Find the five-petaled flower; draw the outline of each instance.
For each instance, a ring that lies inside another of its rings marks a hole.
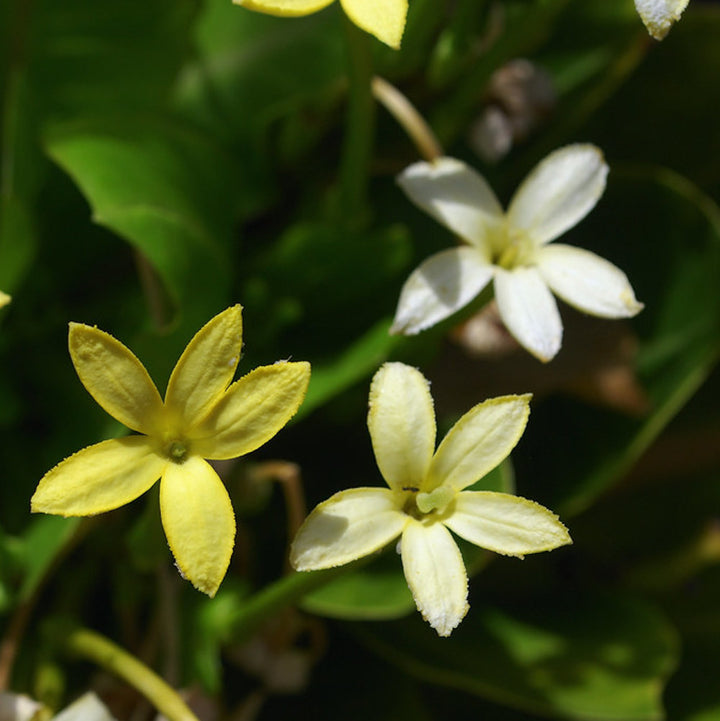
[[[230,459],[253,451],[273,437],[293,416],[304,398],[311,370],[307,362],[281,362],[258,368],[232,383],[242,348],[242,308],[237,304],[214,317],[191,340],[172,371],[164,402],[143,365],[129,349],[113,337],[97,328],[71,322],[68,348],[78,376],[91,395],[109,414],[139,434],[105,441],[79,451],[44,475],[31,501],[32,511],[72,516],[92,515],[117,508],[136,499],[160,479],[160,504],[163,527],[178,567],[196,588],[213,597],[226,573],[234,544],[235,520],[228,492],[207,459]]]
[[[635,0],[636,8],[650,34],[657,40],[662,40],[667,34],[674,23],[678,20],[688,4],[689,0]]]
[[[496,300],[503,323],[519,343],[543,362],[552,359],[561,348],[562,322],[552,291],[572,306],[592,315],[610,318],[631,317],[642,309],[624,273],[611,263],[586,250],[551,242],[581,220],[594,206],[604,190],[608,169],[599,150],[592,145],[570,145],[555,151],[538,164],[517,190],[506,213],[483,177],[460,160],[444,157],[432,163],[419,162],[406,169],[397,180],[410,199],[469,244],[439,252],[422,263],[409,277],[402,290],[391,333],[415,334],[439,322],[471,302],[492,279]]]
[[[428,382],[418,370],[401,363],[385,363],[376,374],[371,385],[368,424],[377,464],[389,488],[358,488],[342,491],[316,507],[305,521],[292,544],[290,561],[297,570],[306,571],[339,566],[377,551],[400,536],[400,549],[405,576],[419,611],[440,636],[448,636],[467,613],[467,576],[461,553],[449,531],[474,544],[501,554],[518,556],[552,549],[572,542],[566,529],[554,514],[534,502],[505,493],[465,490],[504,460],[520,438],[529,416],[529,396],[508,396],[492,399],[476,405],[455,424],[435,452],[435,417]]]
[[[353,23],[389,46],[396,49],[400,47],[405,25],[408,7],[408,0],[340,0],[343,9]],[[279,16],[302,16],[316,12],[331,4],[335,0],[232,0],[237,4],[256,11]]]

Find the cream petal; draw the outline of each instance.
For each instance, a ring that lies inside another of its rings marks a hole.
[[[461,247],[446,250],[436,254],[427,259],[409,276],[402,289],[394,321],[389,332],[412,335],[432,326],[447,318],[473,300],[491,280],[494,270],[477,250],[471,247]]]
[[[398,496],[387,488],[356,488],[339,492],[315,508],[302,525],[291,546],[290,557],[291,565],[298,571],[320,570],[346,564],[381,549],[400,535],[409,517],[398,508]]]
[[[512,271],[497,269],[494,282],[495,296],[501,318],[509,331],[521,345],[540,360],[546,362],[552,359],[560,349],[562,338],[562,324],[557,305],[545,282],[536,268],[518,268]]]
[[[500,554],[518,556],[550,550],[572,542],[567,530],[555,514],[539,504],[521,497],[496,492],[466,491],[458,494],[455,501],[455,508],[444,522],[457,535],[476,545]]]
[[[151,434],[155,431],[163,410],[162,400],[146,369],[138,359],[126,346],[109,334],[97,328],[77,323],[70,323],[68,342],[70,355],[78,376],[85,387],[99,405],[111,415],[129,428],[142,433]]]
[[[165,404],[169,413],[183,419],[183,424],[190,424],[200,420],[232,381],[239,360],[242,347],[242,307],[236,304],[215,316],[197,332],[185,349],[172,372],[166,391]]]
[[[205,458],[222,459],[234,458],[251,452],[270,440],[296,413],[305,396],[310,377],[310,364],[306,362],[288,362],[282,361],[269,366],[260,366],[234,383],[217,402],[201,423],[186,432],[193,453]]]
[[[468,580],[462,556],[450,533],[440,522],[425,523],[412,519],[407,525],[402,535],[401,551],[404,573],[418,609],[426,621],[442,636],[449,636],[465,616],[469,607],[467,602]]]
[[[107,440],[84,449],[67,458],[47,473],[41,480],[31,500],[31,511],[68,516],[85,516],[98,514],[117,508],[134,500],[147,491],[161,476],[168,462],[154,450],[151,442],[146,436],[130,436],[124,438]]]
[[[522,435],[529,415],[530,394],[521,396],[507,396],[490,399],[478,404],[459,419],[441,443],[431,463],[426,482],[421,489],[426,493],[440,486],[448,486],[456,490],[462,490],[486,475],[507,457]]]
[[[504,221],[502,208],[491,188],[480,174],[460,160],[448,157],[443,157],[433,162],[418,162],[405,169],[398,177],[397,182],[413,202],[453,232],[482,251],[489,258],[490,246],[485,240],[487,233],[495,231]]]
[[[160,483],[160,502],[162,522],[170,548],[180,571],[197,589],[213,598],[225,575],[233,550],[236,526],[231,501],[223,484],[217,474],[207,462],[196,456],[191,456],[181,463],[169,463]]]
[[[688,4],[689,0],[635,0],[635,6],[650,34],[657,40],[662,40],[667,34],[672,25],[678,20]]]
[[[554,151],[535,167],[517,190],[508,209],[508,221],[511,228],[525,230],[536,244],[544,244],[556,238],[579,222],[594,206],[604,191],[608,168],[599,149],[591,145],[574,144]]]
[[[394,49],[398,49],[401,43],[407,15],[408,5],[407,0],[341,0],[342,6],[349,18],[359,27]]]
[[[573,307],[592,315],[610,318],[633,317],[643,308],[643,304],[638,302],[626,275],[613,264],[586,250],[559,244],[552,244],[539,251],[537,257],[537,267],[544,280],[553,292]]]
[[[426,474],[435,449],[436,430],[434,409],[428,381],[418,370],[402,363],[395,362],[384,364],[376,373],[372,381],[369,398],[368,426],[377,463],[383,477],[392,489],[397,490],[410,486],[419,488]]]
[[[1,291],[0,292],[0,309],[11,302],[11,296]]]
[[[335,0],[233,0],[234,4],[239,5],[251,10],[273,15],[290,17],[307,15],[318,11],[331,4]]]

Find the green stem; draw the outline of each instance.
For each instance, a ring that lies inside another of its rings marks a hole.
[[[283,609],[293,604],[310,592],[324,585],[340,574],[355,568],[364,563],[365,559],[358,562],[335,568],[325,570],[308,572],[294,572],[285,576],[251,597],[247,603],[229,620],[230,634],[234,642],[241,642],[245,640],[267,620],[271,618]]]
[[[68,632],[64,640],[64,646],[68,651],[91,660],[111,672],[122,678],[141,693],[170,721],[199,721],[175,690],[150,669],[129,653],[100,634],[84,628],[76,628]]]
[[[348,78],[349,82],[347,116],[340,172],[340,206],[343,218],[351,224],[362,220],[367,210],[367,190],[374,137],[375,109],[371,88],[372,74],[371,39],[369,35],[356,27],[343,13],[348,59]]]

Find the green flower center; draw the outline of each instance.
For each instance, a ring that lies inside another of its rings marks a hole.
[[[188,445],[185,441],[176,439],[169,442],[165,448],[165,452],[168,458],[172,461],[179,464],[183,463],[187,458],[189,451]]]
[[[446,486],[440,486],[430,492],[423,492],[416,488],[405,488],[403,489],[407,494],[403,508],[404,512],[421,521],[431,515],[442,515],[456,496],[455,490]]]
[[[511,270],[518,267],[534,265],[535,259],[535,245],[531,239],[525,231],[510,228],[506,226],[496,232],[491,240],[492,250],[492,260],[493,264],[507,270]]]

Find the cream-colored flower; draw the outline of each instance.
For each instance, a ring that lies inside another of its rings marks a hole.
[[[384,43],[395,49],[400,47],[405,25],[408,7],[408,0],[340,0],[343,9],[352,22]],[[331,4],[335,0],[232,0],[237,4],[252,10],[279,16],[304,16],[320,10]]]
[[[1,308],[10,303],[11,299],[11,296],[10,296],[5,293],[1,291],[0,292],[0,308]]]
[[[385,363],[375,375],[370,392],[368,424],[377,464],[389,488],[357,488],[339,492],[313,510],[296,536],[291,549],[291,563],[299,571],[319,570],[345,564],[381,549],[400,536],[400,549],[405,576],[419,611],[441,637],[449,635],[466,614],[468,578],[462,557],[450,531],[474,544],[501,554],[518,556],[552,549],[572,542],[565,527],[549,510],[531,501],[505,493],[465,490],[505,459],[522,435],[529,413],[529,396],[509,396],[491,399],[475,406],[454,425],[435,452],[436,429],[434,410],[428,382],[418,370],[401,363]]]
[[[144,366],[130,350],[112,336],[96,328],[71,322],[68,348],[78,376],[90,394],[109,414],[139,434],[105,441],[79,451],[45,474],[31,500],[32,511],[71,516],[92,515],[115,509],[138,498],[160,479],[160,501],[162,524],[179,570],[200,590],[213,597],[225,575],[234,544],[235,522],[230,499],[220,478],[206,459],[231,459],[257,449],[275,435],[296,412],[305,395],[311,370],[307,362],[282,362],[260,367],[232,383],[242,348],[241,306],[236,305],[215,316],[191,340],[173,370],[163,402]]]
[[[412,201],[456,234],[468,245],[439,252],[422,263],[409,277],[402,290],[391,333],[415,334],[441,321],[471,302],[492,279],[500,316],[510,332],[522,346],[542,361],[552,360],[562,345],[562,324],[553,292],[572,306],[592,315],[610,318],[632,317],[642,309],[624,273],[611,263],[586,250],[550,242],[578,223],[594,206],[604,190],[608,169],[599,150],[592,145],[571,145],[555,151],[541,161],[518,188],[506,213],[483,177],[460,160],[444,157],[432,163],[419,162],[406,169],[397,180]]]
[[[678,20],[688,4],[689,0],[635,0],[636,8],[650,34],[657,40],[662,40],[667,34],[674,23]]]

